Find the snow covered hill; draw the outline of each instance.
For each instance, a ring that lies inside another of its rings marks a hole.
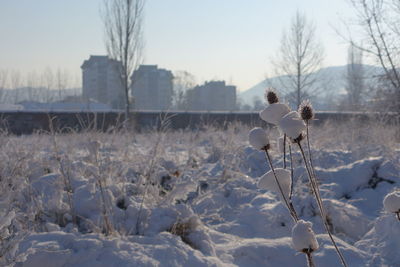
[[[318,92],[318,97],[313,99],[313,104],[317,109],[326,110],[327,104],[339,99],[346,94],[345,88],[346,82],[347,65],[343,66],[332,66],[323,68],[312,76],[316,76],[316,82],[310,90],[314,92]],[[268,87],[275,87],[278,91],[282,90],[282,80],[284,84],[288,84],[288,77],[282,76],[277,77],[272,77],[264,80],[239,94],[239,98],[246,104],[252,104],[255,98],[263,99],[265,90]],[[370,84],[373,76],[381,71],[380,68],[368,65],[363,65],[365,74],[364,74],[366,82]],[[284,91],[280,94],[283,95]]]

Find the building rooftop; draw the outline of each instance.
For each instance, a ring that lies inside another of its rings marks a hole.
[[[95,63],[99,63],[116,62],[116,63],[120,61],[118,61],[110,58],[106,55],[90,55],[90,57],[88,60],[84,60],[84,61],[81,67],[82,69],[87,68],[91,66]]]

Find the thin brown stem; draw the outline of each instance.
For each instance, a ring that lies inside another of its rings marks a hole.
[[[307,259],[308,267],[315,267],[315,265],[312,257],[312,253],[311,252],[307,252],[309,253],[306,253]]]
[[[293,207],[293,205],[289,204],[289,203],[285,195],[278,179],[269,154],[268,151],[269,150],[265,148],[264,150],[270,167],[274,175],[275,180],[278,186],[280,192],[284,200],[286,206],[294,221],[296,222],[298,221],[298,217],[296,212]]]
[[[289,198],[291,201],[292,197],[294,188],[294,173],[293,162],[293,158],[292,153],[291,146],[289,143],[289,152],[290,158],[291,174],[291,186]]]
[[[54,151],[54,155],[58,165],[62,177],[63,183],[67,194],[69,209],[70,207],[70,212],[72,216],[72,221],[73,225],[77,225],[77,221],[75,211],[74,205],[72,200],[72,196],[73,192],[72,185],[70,177],[69,172],[67,173],[64,168],[63,164],[61,160],[61,157],[56,137],[56,132],[54,128],[53,121],[56,117],[50,117],[49,115],[49,124],[50,132],[52,136]]]
[[[286,169],[286,138],[287,138],[286,134],[284,134],[283,145],[283,157],[284,155],[283,162],[283,168]]]
[[[106,236],[108,236],[113,232],[113,228],[108,216],[108,214],[106,206],[107,205],[104,188],[104,185],[103,185],[100,177],[96,175],[97,183],[98,186],[100,190],[101,195],[102,209],[104,224],[104,231]]]
[[[333,244],[338,255],[343,266],[347,267],[346,261],[345,260],[337,245],[329,228],[329,227],[325,214],[324,209],[320,195],[319,189],[314,178],[313,177],[312,173],[303,149],[300,143],[300,141],[297,142],[297,143],[301,152],[306,168],[309,178],[309,180],[313,190],[321,215],[323,223],[332,243]]]
[[[162,136],[159,134],[157,138],[156,144],[155,144],[149,167],[149,168],[146,175],[144,176],[145,180],[145,186],[140,205],[137,217],[136,224],[136,230],[135,234],[138,235],[140,234],[139,227],[140,229],[140,223],[141,215],[143,208],[149,185],[151,184],[150,180],[153,173],[157,158],[158,151]],[[163,120],[162,124],[165,123]],[[129,233],[131,232],[130,230]]]
[[[312,172],[316,180],[315,170],[312,158],[311,148],[309,134],[309,122],[307,119],[306,124],[306,134],[307,144],[309,159]]]

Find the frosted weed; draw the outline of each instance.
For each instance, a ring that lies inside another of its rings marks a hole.
[[[277,143],[283,142],[286,147],[286,138],[290,141],[289,148],[290,150],[292,145],[297,145],[301,152],[302,158],[307,171],[309,181],[319,209],[325,229],[329,236],[343,266],[347,266],[346,262],[333,237],[322,201],[317,180],[312,162],[309,137],[309,121],[314,118],[312,106],[308,103],[303,103],[300,108],[299,112],[290,110],[288,106],[279,102],[279,98],[274,90],[269,90],[265,93],[266,99],[269,104],[265,109],[260,112],[260,117],[267,122],[278,126],[283,135]],[[290,190],[293,180],[293,173],[285,169],[286,165],[284,163],[284,169],[280,169],[278,174],[274,168],[268,151],[270,147],[269,141],[266,133],[260,128],[255,128],[249,132],[249,141],[256,149],[265,151],[268,162],[275,181],[271,181],[271,174],[267,173],[261,179],[259,185],[261,188],[268,189],[279,194],[295,223],[292,233],[293,244],[298,251],[299,249],[307,255],[307,261],[310,267],[314,265],[311,254],[317,248],[315,235],[311,228],[312,224],[304,221],[300,220],[291,201],[292,190]],[[306,138],[309,155],[308,159],[304,151],[302,142]],[[286,157],[286,152],[283,148],[284,162]],[[304,239],[309,242],[300,242]]]

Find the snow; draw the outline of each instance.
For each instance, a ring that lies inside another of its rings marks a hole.
[[[297,138],[306,130],[306,126],[304,122],[300,117],[299,113],[296,111],[291,111],[280,119],[279,122],[279,126],[286,135],[293,139]]]
[[[312,224],[311,222],[307,222],[303,220],[299,220],[295,225],[292,230],[292,241],[294,249],[300,252],[311,252],[316,251],[319,247],[318,241],[316,240],[316,236],[313,230],[312,229]]]
[[[285,104],[279,103],[274,103],[269,105],[263,110],[259,113],[261,119],[267,122],[272,124],[277,125],[283,116],[290,112],[290,108]]]
[[[263,175],[259,181],[258,186],[260,188],[269,190],[275,193],[281,197],[281,192],[277,183],[276,180],[277,179],[286,199],[289,199],[291,184],[291,173],[289,170],[280,168],[276,168],[275,170],[274,168],[275,174],[272,170]],[[283,197],[282,200],[284,200]],[[275,177],[276,174],[276,179]]]
[[[253,128],[249,133],[249,143],[256,149],[261,150],[265,147],[269,145],[269,141],[266,133],[264,129],[257,127],[255,128]]]
[[[316,266],[340,266],[340,262],[329,238],[325,232],[316,202],[310,190],[300,153],[296,146],[292,146],[294,169],[294,189],[292,201],[301,221],[295,224],[281,198],[264,153],[249,145],[248,128],[241,125],[222,130],[210,128],[201,131],[147,132],[134,134],[120,133],[113,134],[87,133],[51,136],[42,134],[18,137],[5,135],[1,136],[0,171],[0,238],[0,266],[244,266],[307,266],[305,255],[297,251],[310,245],[319,249],[312,253]],[[340,139],[341,144],[324,140],[312,147],[315,169],[328,221],[339,247],[350,267],[399,266],[400,223],[394,214],[385,211],[384,197],[399,190],[400,179],[400,146],[394,143],[388,151],[371,147],[355,151],[342,149],[346,147],[363,147],[363,143],[348,144],[348,139]],[[271,149],[270,154],[278,176],[287,195],[290,187],[290,175],[282,167],[282,158],[279,149]],[[316,127],[311,130],[311,140],[331,132],[332,128]],[[112,232],[106,236],[105,217],[110,221]],[[271,130],[268,134],[272,141],[278,139],[278,131]],[[57,146],[57,154],[54,147],[54,139]],[[311,226],[315,236],[309,233]],[[369,140],[370,145],[377,140]]]
[[[394,192],[392,192],[385,196],[383,202],[385,210],[392,213],[400,213],[400,192],[398,191]]]
[[[355,243],[355,246],[359,249],[366,252],[370,255],[369,266],[399,266],[400,260],[400,254],[398,253],[398,249],[400,246],[400,237],[399,239],[400,231],[399,222],[396,217],[390,214],[391,215],[384,215],[380,216],[374,220],[371,230],[360,240]]]
[[[147,237],[137,236],[126,238],[116,237],[110,238],[106,238],[98,234],[88,234],[84,235],[77,233],[67,233],[60,231],[46,233],[33,233],[26,237],[19,247],[20,257],[17,258],[16,266],[28,266],[32,267],[55,266],[122,266],[175,266],[184,263],[190,266],[223,266],[222,262],[215,257],[209,257],[196,250],[186,248],[187,245],[174,235],[165,232],[161,233],[155,237]]]
[[[25,108],[21,105],[12,104],[0,103],[0,111],[19,111],[24,109]]]
[[[277,141],[278,151],[281,153],[283,153],[285,149],[284,148],[284,136],[280,136]]]

